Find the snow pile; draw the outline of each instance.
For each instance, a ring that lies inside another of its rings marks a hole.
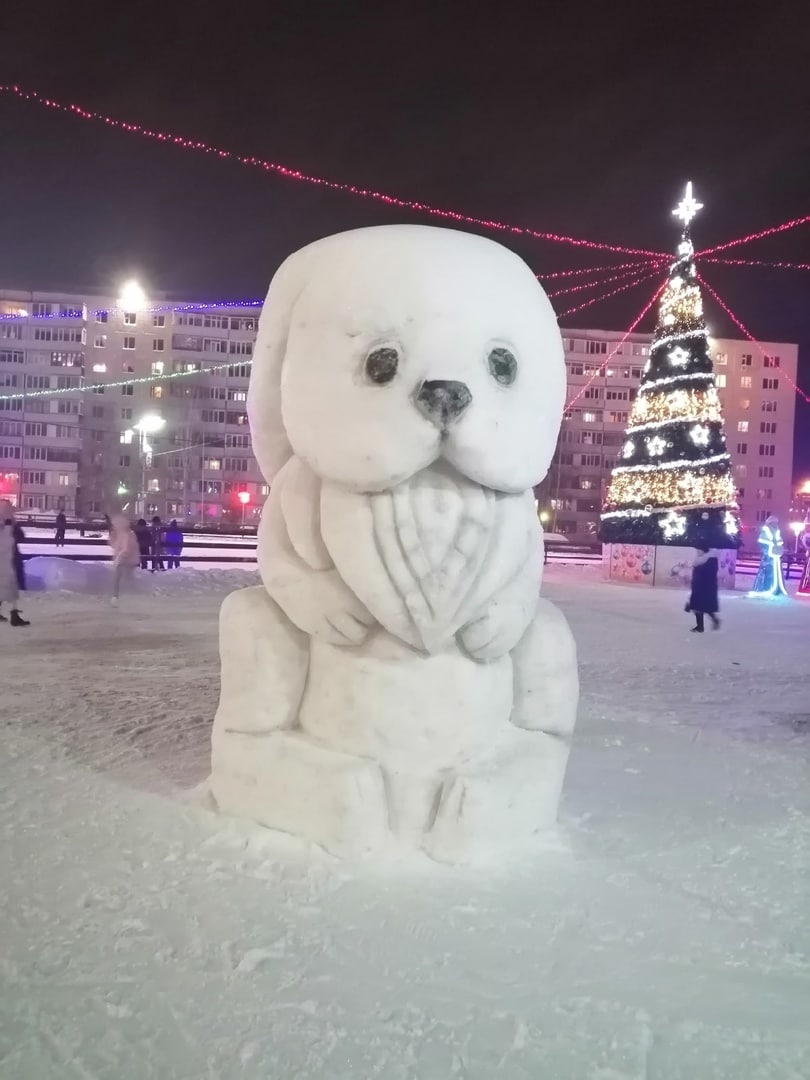
[[[186,802],[208,770],[211,723],[218,695],[217,617],[220,600],[242,577],[210,582],[208,595],[126,597],[117,611],[83,596],[38,594],[25,600],[32,627],[17,631],[0,624],[3,699],[0,774],[3,976],[13,991],[0,999],[0,1076],[41,1080],[195,1080],[199,1077],[316,1080],[537,1080],[804,1080],[810,1073],[807,997],[810,980],[810,707],[806,701],[810,602],[723,598],[722,631],[692,636],[679,594],[592,583],[573,569],[548,567],[545,588],[567,614],[579,642],[583,696],[564,792],[558,841],[504,876],[446,869],[429,862],[346,866],[268,830],[208,813]]]

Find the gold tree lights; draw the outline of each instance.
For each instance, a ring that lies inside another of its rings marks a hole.
[[[607,490],[599,534],[602,542],[692,546],[703,543],[716,548],[739,547],[739,525],[736,491],[727,449],[704,317],[701,291],[696,279],[690,223],[702,205],[695,200],[690,182],[683,198],[673,212],[683,223],[682,236],[659,303],[657,326],[641,384],[630,413],[626,437]]]

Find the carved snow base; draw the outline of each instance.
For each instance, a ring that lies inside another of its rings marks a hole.
[[[222,696],[213,732],[211,791],[221,811],[308,839],[338,856],[354,858],[398,848],[420,849],[436,860],[454,863],[493,860],[530,846],[536,834],[554,823],[562,787],[578,691],[575,650],[567,623],[555,607],[544,600],[514,654],[488,664],[473,661],[456,647],[431,657],[418,653],[381,630],[362,646],[340,647],[309,638],[294,629],[263,588],[241,590],[227,598],[221,614]]]

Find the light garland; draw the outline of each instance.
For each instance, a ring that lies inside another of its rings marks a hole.
[[[678,390],[662,394],[646,394],[637,396],[630,414],[630,425],[628,432],[648,426],[671,423],[678,421],[691,422],[692,420],[721,421],[722,417],[719,397],[715,386],[711,386],[705,390]]]
[[[649,259],[644,259],[623,263],[576,269],[571,269],[543,274],[537,274],[538,278],[542,281],[594,274],[605,271],[614,271],[633,268],[639,268],[643,266],[649,266]]]
[[[755,345],[761,355],[765,357],[766,355],[760,344],[738,317],[705,279],[699,275],[697,276],[701,284],[746,337],[750,341]],[[810,403],[810,395],[805,393],[784,369],[780,369],[780,374],[804,401]]]
[[[695,470],[681,475],[657,465],[654,470],[656,475],[651,476],[650,471],[618,474],[615,470],[606,495],[606,506],[621,508],[621,504],[631,503],[658,508],[677,506],[717,507],[723,508],[736,506],[736,489],[730,472],[698,474]]]
[[[613,471],[615,475],[636,472],[657,472],[661,470],[675,470],[702,467],[721,463],[730,460],[730,456],[727,452],[696,460],[684,460],[680,459],[673,461],[650,464],[646,463],[628,466],[616,466]]]
[[[689,383],[702,380],[704,381],[708,380],[712,387],[716,386],[713,372],[695,372],[671,376],[663,377],[648,382],[639,386],[638,391],[639,395],[648,393],[662,386],[670,385],[681,382]]]
[[[153,130],[84,108],[76,104],[66,104],[32,91],[27,91],[16,85],[0,84],[0,91],[26,101],[88,121],[96,122],[121,131],[242,165],[322,188],[368,199],[401,209],[416,211],[433,217],[476,226],[490,230],[591,249],[643,256],[656,259],[667,258],[664,253],[598,242],[537,230],[492,219],[483,219],[454,210],[435,207],[429,204],[376,191],[354,184],[325,179],[282,164],[212,146],[202,141]]]
[[[619,510],[606,511],[601,514],[601,518],[611,520],[648,518],[669,513],[672,510],[684,513],[696,510],[706,510],[705,504],[698,502],[680,504],[666,508],[654,508],[650,506],[640,507],[630,507]],[[727,510],[723,515],[726,531],[733,535],[740,530],[733,512]],[[715,511],[723,509],[722,505],[709,508]],[[731,518],[732,526],[727,523],[726,518]]]
[[[667,450],[667,441],[659,436],[654,436],[646,440],[647,451],[650,456],[660,456]]]
[[[149,314],[164,312],[201,312],[226,308],[254,308],[263,306],[265,300],[257,299],[229,300],[213,302],[193,302],[152,305],[138,308],[138,312]],[[77,319],[87,321],[100,315],[129,313],[130,309],[119,306],[114,307],[83,310],[82,315],[71,312],[58,312],[39,314],[20,313],[0,314],[0,321]],[[222,315],[231,318],[239,317],[239,311],[220,311]],[[3,301],[7,303],[15,303],[18,301]]]
[[[547,294],[550,299],[562,295],[580,292],[606,285],[619,281],[625,281],[629,278],[633,277],[637,277],[639,282],[647,277],[653,276],[650,272],[638,277],[638,268],[631,270],[627,270],[615,275],[600,279],[596,279],[592,281],[562,288]],[[649,267],[649,263],[644,265]]]
[[[645,274],[628,283],[586,301],[565,311],[557,313],[557,317],[560,319],[585,309],[597,303],[626,291],[656,276],[657,271]]]
[[[773,268],[793,270],[810,270],[810,263],[795,263],[784,261],[772,261],[718,258],[709,256],[701,257],[701,261],[710,263],[728,265],[764,268]]]
[[[705,425],[701,424],[697,424],[691,428],[689,433],[692,441],[699,447],[707,447],[710,440],[711,430]]]
[[[0,401],[15,400],[26,400],[30,398],[59,396],[69,394],[95,392],[99,389],[118,388],[123,386],[147,384],[197,376],[198,377],[236,366],[250,366],[253,362],[251,357],[233,357],[229,362],[211,365],[197,370],[165,373],[154,375],[130,378],[117,381],[93,383],[87,383],[83,385],[60,388],[24,391],[10,394],[0,394]]]
[[[569,409],[577,402],[615,356],[647,313],[653,306],[665,287],[665,282],[658,287],[653,295],[630,325],[614,348],[608,355],[603,363],[597,367],[595,371],[574,396],[566,403],[565,410]]]
[[[675,333],[656,338],[654,345],[655,349],[668,344],[686,338],[708,337],[708,331],[704,328],[676,333]]]
[[[794,218],[779,225],[767,228],[738,239],[733,240],[698,251],[697,258],[703,257],[746,244],[765,237],[786,231],[810,222],[810,214],[799,218]]]

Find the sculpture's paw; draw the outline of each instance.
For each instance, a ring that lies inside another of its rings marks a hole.
[[[346,646],[363,644],[375,622],[374,618],[333,569],[311,574],[297,581],[294,587],[279,589],[277,596],[278,601],[293,622],[308,634],[335,645]]]
[[[384,782],[380,767],[370,760],[333,750],[316,743],[300,732],[277,732],[261,736],[249,736],[232,732],[215,733],[213,744],[211,790],[220,810],[308,840],[339,856],[356,857],[381,848],[388,836],[388,814]]]
[[[450,775],[443,784],[434,821],[424,843],[427,854],[439,861],[451,863],[471,863],[513,856],[535,844],[538,833],[551,827],[555,821],[569,750],[568,742],[542,733],[521,733],[514,738],[511,750],[479,769]]]
[[[504,656],[514,648],[523,635],[524,623],[520,618],[515,618],[511,609],[505,605],[492,604],[483,616],[474,620],[463,627],[458,636],[461,646],[470,657],[481,662],[491,662]]]

